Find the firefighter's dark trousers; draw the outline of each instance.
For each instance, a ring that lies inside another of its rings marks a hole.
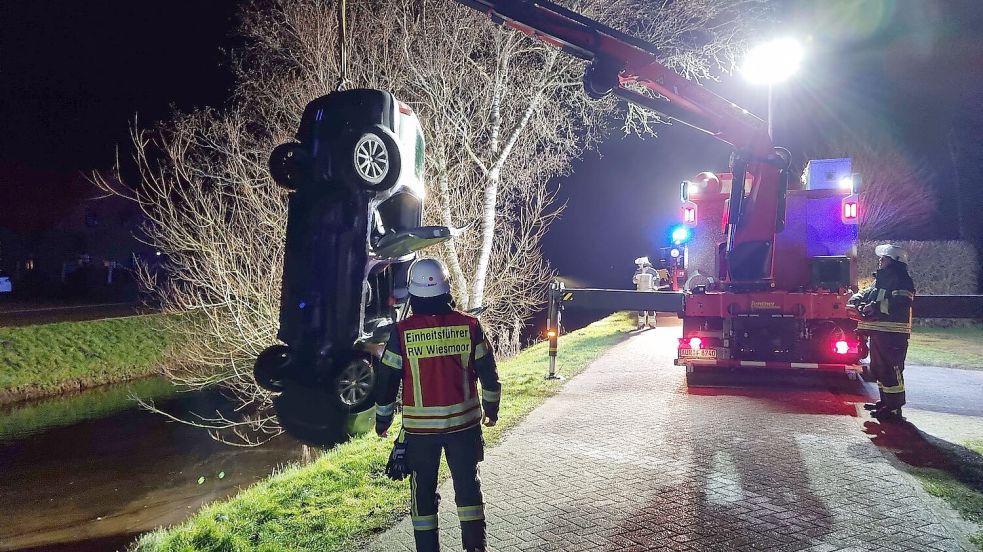
[[[870,332],[870,367],[872,374],[877,380],[883,409],[894,410],[901,408],[906,403],[903,373],[909,338],[909,334],[886,332]]]
[[[486,529],[483,500],[478,472],[478,464],[483,458],[483,444],[480,425],[466,430],[445,434],[406,434],[407,460],[411,475],[411,513],[417,552],[439,552],[437,514],[440,497],[437,491],[438,470],[442,450],[446,453],[447,462],[452,476],[458,513],[461,523],[462,540],[465,550],[484,550],[486,543]]]

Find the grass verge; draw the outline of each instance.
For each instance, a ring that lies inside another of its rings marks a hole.
[[[207,506],[186,522],[174,528],[155,531],[140,538],[133,549],[140,552],[177,551],[280,551],[295,550],[340,551],[355,550],[373,535],[388,527],[408,512],[409,491],[407,482],[393,482],[382,475],[391,445],[391,441],[370,435],[354,439],[329,451],[308,466],[292,466],[245,490],[229,500]],[[483,429],[487,444],[498,442],[505,431],[515,426],[541,402],[558,391],[561,384],[543,379],[548,369],[547,344],[541,343],[498,365],[504,393],[497,427]],[[558,365],[565,376],[578,374],[603,351],[620,341],[634,326],[626,314],[616,314],[559,339]]]
[[[0,404],[4,404],[62,393],[68,391],[128,380],[152,374],[159,365],[169,341],[165,328],[167,320],[161,314],[114,319],[80,322],[71,322],[0,329]]]
[[[983,370],[983,324],[967,327],[940,328],[924,327],[914,327],[906,360],[906,364],[948,367]]]
[[[951,464],[947,470],[911,466],[906,469],[917,478],[928,493],[942,499],[965,520],[980,526],[980,530],[970,536],[969,540],[979,552],[983,552],[983,480],[980,475],[980,463],[983,456],[983,441],[968,441],[963,446],[953,445],[946,455]]]

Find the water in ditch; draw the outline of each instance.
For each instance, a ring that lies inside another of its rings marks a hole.
[[[204,415],[228,406],[219,392],[178,393],[168,381],[155,378],[138,382],[93,389],[77,394],[0,409],[0,550],[91,551],[123,550],[138,534],[182,521],[207,503],[221,499],[273,473],[280,466],[301,459],[301,444],[284,435],[264,445],[252,448],[233,447],[215,442],[204,430],[169,421],[164,417],[139,408],[131,396],[153,399],[162,409],[182,416],[195,411]]]

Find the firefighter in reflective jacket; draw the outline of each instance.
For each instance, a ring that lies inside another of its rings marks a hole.
[[[633,276],[633,282],[636,286],[637,291],[654,291],[658,289],[658,283],[659,276],[657,272],[653,267],[648,257],[640,257],[635,260],[636,270]],[[637,328],[642,329],[646,327],[652,328],[656,328],[656,313],[653,311],[637,311]]]
[[[383,353],[377,391],[376,432],[384,437],[392,421],[399,387],[402,382],[403,426],[401,438],[405,438],[407,465],[411,475],[411,514],[417,551],[439,551],[437,519],[439,496],[436,489],[441,451],[445,453],[452,476],[465,551],[477,552],[486,550],[486,527],[478,464],[484,458],[480,424],[493,427],[497,421],[501,388],[492,351],[476,318],[454,310],[446,268],[436,259],[419,259],[410,269],[409,290],[412,315],[398,323]],[[478,379],[482,386],[478,395]]]
[[[911,330],[912,310],[915,288],[907,269],[907,255],[903,249],[889,243],[875,247],[875,253],[879,258],[879,268],[874,274],[875,280],[874,285],[852,296],[848,303],[848,309],[858,321],[857,331],[870,337],[870,368],[879,385],[880,401],[864,405],[874,418],[890,421],[901,421],[901,408],[905,403],[905,389],[903,376],[904,364]]]

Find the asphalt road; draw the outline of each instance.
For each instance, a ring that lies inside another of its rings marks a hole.
[[[983,417],[983,371],[923,366],[907,366],[904,375],[906,390],[906,407],[927,411],[968,416]]]

